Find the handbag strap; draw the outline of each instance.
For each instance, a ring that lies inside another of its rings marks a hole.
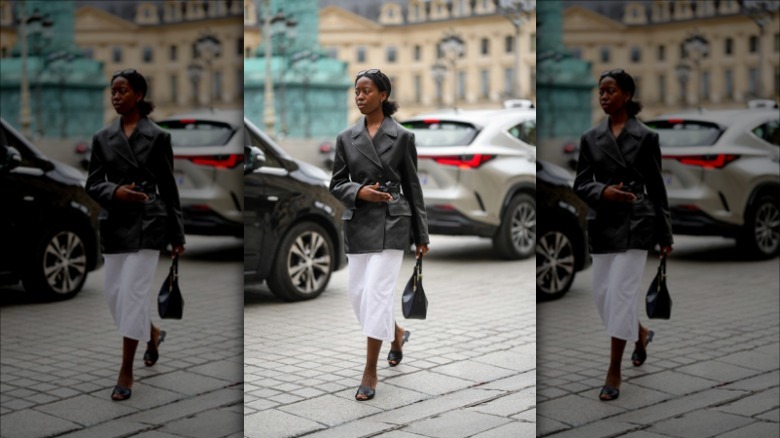
[[[660,293],[661,285],[665,282],[666,276],[666,255],[662,254],[660,263],[658,268],[657,283],[657,289]]]
[[[172,259],[172,263],[170,268],[169,283],[169,288],[173,288],[173,282],[177,279],[178,275],[178,256],[174,256]]]

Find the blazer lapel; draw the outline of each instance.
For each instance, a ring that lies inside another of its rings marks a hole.
[[[134,144],[132,145],[132,149],[139,165],[142,165],[146,163],[148,156],[152,149],[154,135],[152,129],[151,123],[147,118],[143,117],[137,122],[136,131],[133,136]]]
[[[138,167],[138,163],[127,139],[122,131],[121,123],[121,119],[117,119],[112,124],[110,128],[110,134],[108,138],[109,146],[119,155],[135,167]]]
[[[614,137],[610,131],[608,118],[599,125],[597,138],[596,138],[598,146],[605,154],[613,159],[623,167],[626,167],[626,163]]]
[[[372,162],[381,168],[382,165],[376,150],[365,126],[365,115],[353,126],[352,133],[352,145]]]
[[[642,135],[639,123],[636,119],[632,117],[627,122],[621,135],[621,139],[623,156],[627,164],[633,164],[638,154],[640,148]]]
[[[386,117],[374,137],[374,144],[376,145],[377,155],[380,156],[392,147],[397,137],[397,126],[394,120],[390,117]]]

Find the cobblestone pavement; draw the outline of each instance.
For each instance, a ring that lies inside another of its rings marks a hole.
[[[591,298],[589,269],[578,276],[571,291],[559,301],[539,303],[537,307],[539,349],[537,431],[539,436],[588,438],[622,436],[635,438],[690,437],[752,438],[777,437],[780,429],[780,284],[777,258],[766,261],[743,261],[732,240],[706,237],[676,237],[675,249],[668,262],[668,283],[673,300],[671,320],[648,320],[642,307],[640,321],[655,331],[655,337],[648,347],[648,359],[642,367],[633,367],[630,360],[633,344],[626,346],[620,398],[612,402],[602,402],[597,399],[608,367],[609,341]],[[657,268],[658,258],[649,256],[642,289],[649,285]]]
[[[430,437],[534,437],[536,428],[535,393],[536,337],[534,261],[496,261],[488,239],[432,236],[431,253],[425,258],[424,285],[430,302],[428,320],[403,320],[396,305],[398,323],[412,332],[404,351],[403,363],[391,369],[385,360],[390,345],[382,345],[376,399],[362,403],[353,399],[362,374],[366,343],[349,303],[346,288],[347,269],[334,273],[328,290],[312,302],[282,303],[262,289],[250,289],[245,296],[245,399],[244,436],[249,437],[332,437],[343,438],[377,436],[397,438]],[[400,303],[400,293],[413,269],[413,254],[406,255],[397,287],[396,303]]]
[[[121,360],[121,341],[102,295],[103,269],[91,273],[83,290],[72,300],[49,303],[35,302],[19,288],[3,288],[0,292],[0,435],[5,438],[48,437],[105,437],[136,436],[150,438],[241,436],[243,413],[242,359],[243,297],[242,291],[243,241],[233,238],[188,236],[187,250],[180,262],[180,282],[185,300],[184,319],[160,321],[155,312],[153,321],[167,331],[167,338],[160,347],[160,361],[150,369],[143,365],[142,356],[146,345],[140,344],[136,359],[132,399],[120,403],[109,400]],[[154,286],[154,294],[166,275],[170,258],[161,257]]]

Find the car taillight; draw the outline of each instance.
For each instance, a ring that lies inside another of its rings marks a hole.
[[[417,158],[426,159],[432,159],[436,162],[443,165],[449,165],[458,167],[462,169],[468,169],[477,168],[488,161],[496,157],[495,155],[481,154],[476,154],[472,155],[464,155],[442,156],[420,156]]]
[[[175,156],[175,158],[182,159],[186,159],[191,161],[195,164],[209,166],[219,168],[232,168],[243,162],[243,154],[226,154],[224,155],[200,156]]]
[[[674,159],[679,161],[683,164],[707,168],[720,169],[740,157],[738,155],[728,154],[711,154],[709,155],[697,155],[675,156],[664,156],[665,159]]]

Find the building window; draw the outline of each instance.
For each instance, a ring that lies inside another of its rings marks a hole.
[[[390,63],[395,63],[396,61],[396,48],[392,46],[387,48],[387,62]]]
[[[733,53],[733,39],[729,37],[724,40],[724,54],[727,55],[732,55]]]
[[[147,46],[148,47],[143,47],[142,52],[142,59],[144,63],[151,63],[153,60],[153,52],[152,48]]]
[[[120,47],[114,47],[112,51],[112,62],[115,63],[121,63],[122,61],[122,48]]]
[[[421,101],[422,92],[421,87],[421,76],[419,75],[415,75],[414,78],[414,100],[416,103],[420,103]]]
[[[533,32],[530,36],[530,44],[529,44],[531,53],[536,51],[536,34],[534,33]]]
[[[514,79],[514,69],[510,67],[504,69],[504,95],[508,97],[512,95],[512,87]]]
[[[758,70],[757,68],[750,68],[748,71],[748,93],[749,97],[757,97]]]
[[[356,62],[361,63],[367,62],[366,61],[366,52],[365,47],[361,46],[360,46],[356,48]]]
[[[733,73],[731,69],[724,70],[725,97],[729,99],[733,99],[734,95],[734,86]]]
[[[173,45],[172,44],[169,48],[169,60],[172,61],[176,61],[177,59],[177,46]]]
[[[489,70],[484,69],[480,71],[480,94],[481,98],[486,99],[490,98],[490,85]]]
[[[702,100],[706,99],[709,100],[710,96],[710,72],[702,72],[701,75],[700,88],[700,95]]]
[[[663,104],[665,100],[666,96],[666,80],[665,75],[662,74],[658,76],[658,101]]]
[[[1,49],[0,47],[0,57],[5,58],[7,54],[7,49],[6,47],[2,47]]]
[[[415,45],[413,50],[414,52],[414,54],[413,59],[416,61],[420,61],[421,57],[421,46],[419,45]]]
[[[601,47],[600,52],[600,59],[601,63],[609,63],[610,61],[610,51],[609,47]]]
[[[222,96],[222,71],[214,71],[212,81],[212,90],[213,100],[217,101],[221,100]]]
[[[642,88],[642,82],[640,77],[638,76],[634,76],[635,85],[635,89],[634,98],[638,100],[639,99],[641,99],[641,96],[640,96]]]
[[[641,60],[641,51],[639,47],[632,47],[630,50],[630,56],[631,62],[635,63],[639,63]]]
[[[172,75],[171,74],[169,83],[170,93],[170,101],[175,104],[178,100],[177,88],[177,75]]]
[[[758,37],[754,35],[751,35],[749,39],[749,52],[752,53],[757,53],[758,49]]]
[[[438,102],[442,102],[442,93],[443,95],[442,85],[443,85],[441,80],[436,80],[438,81],[435,81],[436,86],[435,87],[435,95]]]
[[[458,0],[457,7],[457,16],[461,17],[466,16],[466,6],[467,0]]]
[[[459,71],[457,77],[457,96],[459,100],[464,100],[465,98],[466,71]]]
[[[152,76],[143,76],[146,80],[147,84],[147,90],[146,94],[147,100],[153,100],[154,98],[154,91],[155,87],[154,86],[155,84]]]
[[[514,51],[514,37],[512,36],[506,36],[505,39],[505,53],[513,53]]]
[[[325,49],[327,56],[328,57],[334,59],[338,59],[338,47],[329,47]]]
[[[661,45],[660,44],[657,48],[657,57],[658,61],[664,61],[665,59],[665,46]]]
[[[481,48],[480,53],[483,55],[489,55],[490,47],[490,40],[487,38],[483,38],[481,41]]]

